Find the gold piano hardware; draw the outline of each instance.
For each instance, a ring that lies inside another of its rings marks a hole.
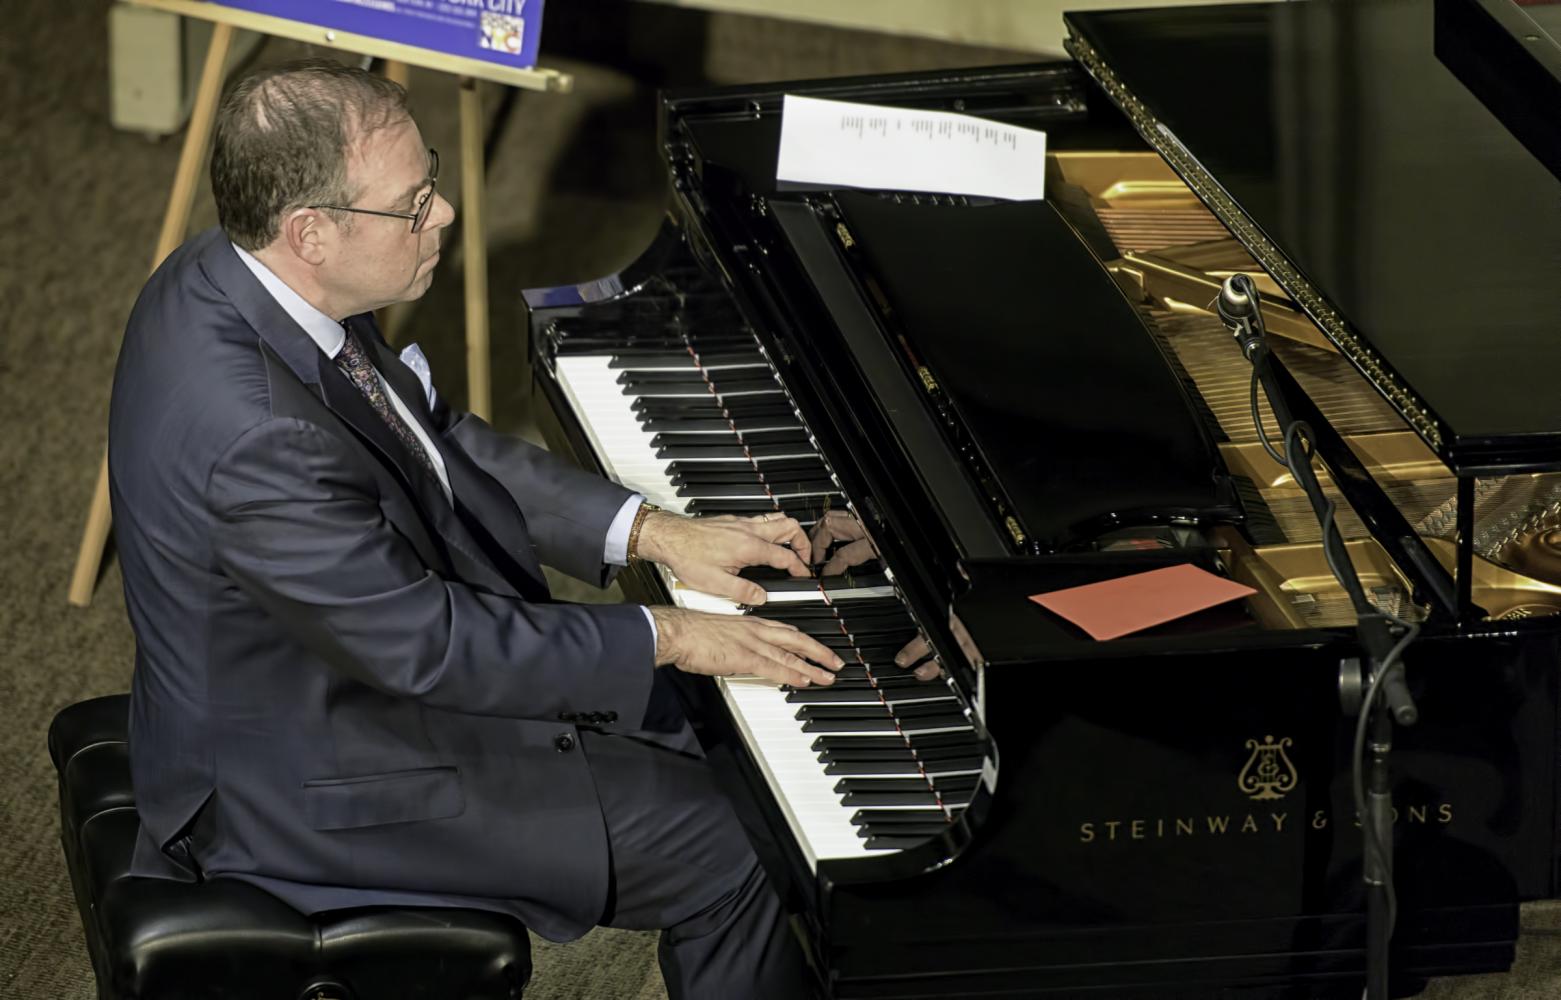
[[[1069,51],[1088,71],[1125,113],[1140,134],[1162,155],[1215,215],[1250,250],[1255,258],[1303,309],[1434,450],[1442,447],[1442,434],[1418,398],[1391,376],[1372,350],[1349,329],[1341,317],[1284,258],[1277,248],[1250,222],[1220,187],[1116,76],[1087,42],[1072,36],[1065,42]]]
[[[1141,841],[1200,839],[1211,837],[1283,834],[1299,830],[1324,831],[1332,824],[1332,815],[1326,810],[1316,810],[1309,815],[1292,818],[1288,812],[1261,812],[1201,814],[1082,821],[1075,826],[1077,843],[1093,844]],[[1449,802],[1413,804],[1401,810],[1395,806],[1392,821],[1410,826],[1450,825],[1454,819],[1454,805]],[[1358,829],[1358,821],[1351,824]]]
[[[835,232],[840,242],[845,249],[849,250],[855,246],[855,240],[843,222],[837,222]]]
[[[1237,777],[1237,787],[1251,799],[1261,801],[1281,799],[1296,787],[1299,780],[1297,772],[1285,751],[1293,742],[1288,736],[1276,742],[1271,735],[1266,735],[1262,743],[1252,738],[1246,741],[1246,747],[1253,752]]]
[[[918,366],[918,374],[924,386],[928,392],[936,392],[938,388],[937,382],[929,369],[925,366]]]
[[[1014,517],[1010,515],[1005,518],[1005,524],[1016,546],[1024,546],[1027,537]]]

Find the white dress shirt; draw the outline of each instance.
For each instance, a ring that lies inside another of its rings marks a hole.
[[[310,337],[328,358],[334,360],[345,342],[345,331],[342,325],[306,301],[263,263],[241,247],[233,246],[239,257],[278,304]],[[628,540],[634,518],[645,497],[636,493],[627,499],[610,525],[605,540],[603,562],[607,565],[626,565],[628,561]],[[442,456],[418,421],[376,368],[382,389],[397,413],[413,432],[430,459],[446,498],[453,503],[453,496]],[[655,622],[648,609],[643,609],[655,638],[656,634]]]

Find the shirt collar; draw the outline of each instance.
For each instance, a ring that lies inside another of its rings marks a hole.
[[[239,257],[283,310],[300,326],[329,358],[334,359],[344,344],[346,334],[342,325],[306,301],[263,263],[244,249],[234,244],[234,249]]]

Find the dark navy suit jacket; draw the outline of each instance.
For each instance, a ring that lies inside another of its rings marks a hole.
[[[455,498],[453,507],[360,393],[255,279],[220,230],[209,230],[182,246],[153,274],[130,318],[112,393],[109,453],[111,495],[128,608],[137,639],[129,756],[142,826],[133,871],[171,878],[234,876],[256,883],[305,911],[378,904],[475,906],[513,913],[550,938],[576,937],[601,916],[608,886],[608,848],[593,772],[569,721],[586,712],[618,720],[605,728],[633,733],[651,702],[653,636],[640,607],[551,603],[540,562],[603,585],[614,571],[601,563],[608,526],[631,493],[439,404],[431,411],[422,387],[363,316],[355,320],[376,365],[442,452]]]

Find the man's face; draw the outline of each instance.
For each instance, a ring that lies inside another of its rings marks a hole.
[[[361,137],[347,155],[348,189],[357,193],[350,207],[413,214],[422,198],[431,197],[434,202],[420,231],[413,234],[410,220],[365,214],[351,214],[349,229],[337,228],[334,251],[320,276],[338,301],[349,304],[355,313],[421,297],[432,283],[443,230],[455,218],[452,206],[435,192],[430,194],[432,162],[416,125],[409,118]]]

